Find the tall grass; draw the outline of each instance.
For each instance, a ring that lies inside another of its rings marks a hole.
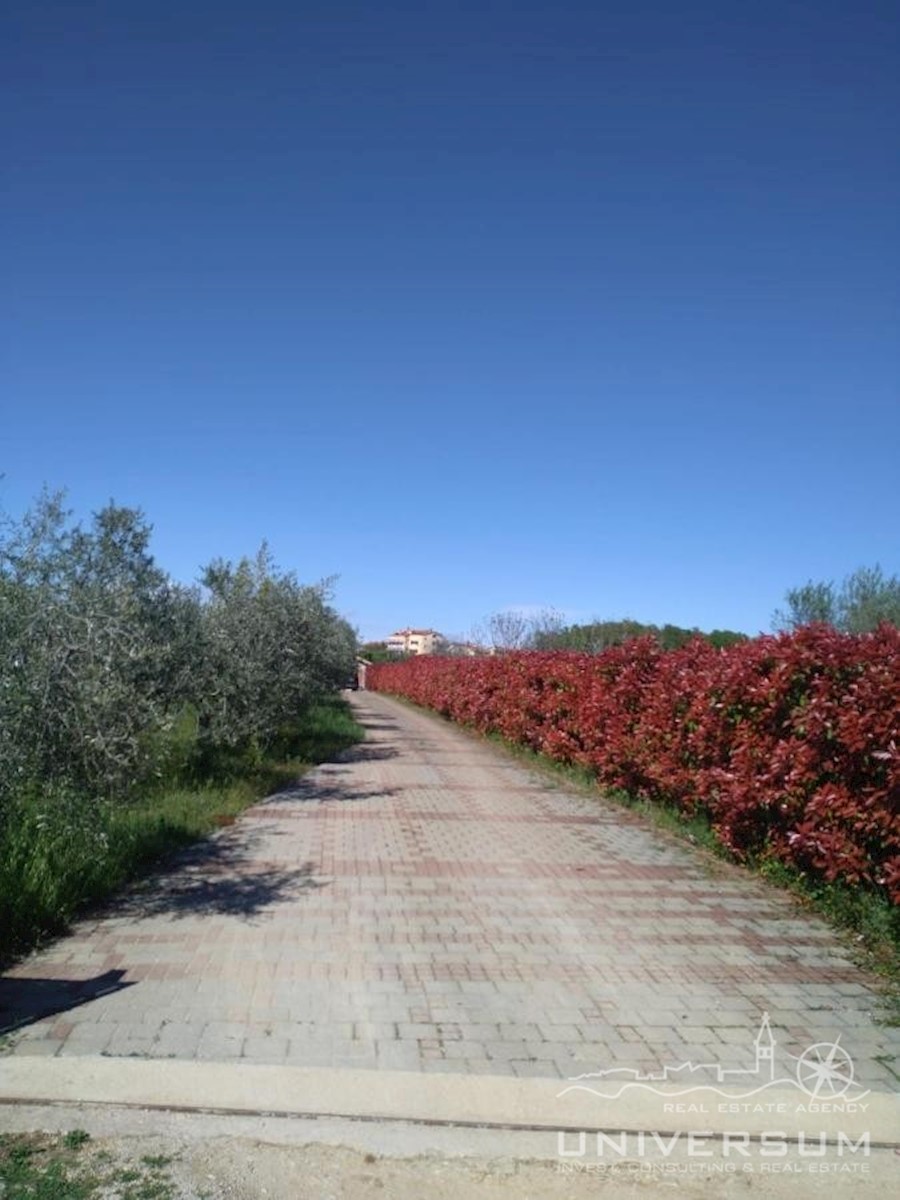
[[[155,791],[127,803],[87,799],[70,791],[46,788],[21,795],[6,815],[0,838],[0,963],[26,951],[48,936],[62,931],[73,917],[88,904],[102,899],[173,851],[225,824],[245,807],[297,779],[314,764],[325,761],[361,740],[364,734],[344,700],[319,701],[291,725],[280,730],[273,749],[266,755],[233,756],[218,763],[210,781],[178,786],[172,779]]]

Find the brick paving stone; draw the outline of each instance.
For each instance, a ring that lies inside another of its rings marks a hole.
[[[282,1062],[287,1058],[289,1043],[287,1038],[262,1035],[250,1035],[244,1040],[242,1048],[242,1056],[251,1062]]]
[[[61,1051],[66,1054],[101,1054],[106,1051],[114,1033],[114,1027],[105,1023],[91,1023],[85,1022],[77,1025],[65,1040]],[[25,1041],[24,1045],[29,1045],[31,1041]]]
[[[543,1076],[558,1077],[560,1073],[555,1063],[551,1060],[545,1060],[530,1058],[520,1062],[515,1060],[510,1063],[510,1067],[517,1076],[531,1077],[536,1075]]]
[[[385,697],[359,693],[353,700],[368,741],[261,804],[71,933],[10,970],[0,980],[0,1030],[13,1029],[0,1054],[68,1055],[101,1054],[409,1070],[560,1077],[611,1066],[653,1071],[686,1059],[741,1069],[751,1064],[762,1014],[767,1011],[785,1074],[808,1045],[840,1039],[863,1085],[893,1089],[900,1085],[900,1030],[879,1023],[879,984],[854,966],[847,946],[823,922],[800,911],[788,897],[651,829],[639,816],[530,772],[487,744]]]
[[[13,1046],[6,1052],[17,1055],[56,1056],[60,1051],[62,1043],[57,1040],[36,1038]]]
[[[423,1068],[426,1072],[441,1073],[470,1074],[469,1068],[465,1060],[461,1059],[436,1059],[432,1061],[427,1061],[423,1063]]]
[[[376,1063],[379,1068],[386,1070],[415,1071],[420,1069],[421,1058],[418,1045],[409,1043],[404,1044],[394,1041],[376,1041]]]
[[[129,1027],[120,1027],[111,1036],[103,1053],[108,1056],[119,1057],[147,1057],[153,1052],[154,1040],[152,1036],[139,1034]]]

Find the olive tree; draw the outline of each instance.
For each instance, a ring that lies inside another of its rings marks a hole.
[[[302,586],[291,573],[278,570],[265,544],[253,560],[245,558],[234,564],[217,559],[204,570],[203,583],[209,594],[203,610],[203,665],[197,702],[201,717],[201,734],[210,743],[235,747],[252,743],[263,748],[276,737],[281,726],[298,716],[313,701],[342,685],[355,667],[356,635],[328,604],[329,585]]]
[[[862,633],[874,630],[882,621],[900,626],[900,579],[896,576],[885,577],[880,565],[871,568],[861,567],[847,577],[839,588],[832,582],[817,582],[810,580],[804,585],[790,589],[785,596],[786,608],[777,610],[773,616],[773,626],[776,630],[789,631],[811,623],[825,623],[845,632]]]
[[[64,782],[82,790],[110,794],[127,791],[150,772],[154,735],[164,730],[174,695],[171,625],[174,618],[172,587],[148,551],[150,528],[139,511],[110,505],[95,515],[88,530],[70,522],[59,495],[44,495],[18,526],[7,527],[0,550],[0,767],[9,786],[30,779],[45,783]]]
[[[6,521],[0,530],[0,807],[15,793],[67,789],[83,796],[121,799],[190,765],[194,749],[203,754],[218,747],[263,750],[314,700],[342,685],[354,668],[356,635],[330,606],[330,585],[306,586],[276,567],[265,545],[256,557],[233,564],[217,560],[204,570],[204,590],[177,585],[156,564],[149,550],[151,528],[140,511],[108,504],[86,527],[72,521],[59,495],[44,494],[20,522]]]

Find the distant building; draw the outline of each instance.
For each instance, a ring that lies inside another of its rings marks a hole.
[[[446,639],[437,631],[429,629],[404,629],[396,632],[386,639],[386,644],[388,651],[394,654],[423,655],[430,655],[442,652],[446,645]]]
[[[460,657],[473,657],[485,654],[486,650],[478,644],[469,642],[447,642],[444,651],[448,655]]]
[[[356,658],[357,678],[357,687],[360,689],[366,689],[366,679],[367,669],[372,666],[371,660],[365,658],[358,654]]]

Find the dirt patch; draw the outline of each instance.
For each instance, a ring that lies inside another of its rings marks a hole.
[[[749,1171],[743,1161],[726,1163],[716,1150],[711,1158],[700,1162],[679,1156],[601,1164],[595,1161],[578,1163],[521,1158],[509,1153],[492,1157],[437,1153],[384,1155],[355,1147],[319,1143],[277,1144],[246,1137],[176,1137],[158,1134],[99,1137],[70,1132],[6,1134],[1,1143],[8,1163],[11,1149],[28,1168],[31,1190],[17,1190],[15,1175],[0,1176],[0,1196],[48,1195],[55,1200],[423,1200],[584,1200],[598,1196],[683,1197],[687,1200],[740,1196],[755,1200],[789,1197],[793,1200],[812,1200],[826,1189],[832,1197],[895,1194],[900,1175],[900,1158],[895,1151],[874,1149],[863,1159],[803,1158],[795,1149],[763,1165],[757,1158]],[[41,1179],[46,1190],[32,1190]]]

